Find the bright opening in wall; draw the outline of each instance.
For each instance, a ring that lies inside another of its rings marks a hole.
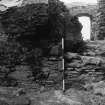
[[[91,36],[91,22],[89,17],[85,16],[78,17],[79,19],[79,20],[83,26],[81,33],[82,33],[83,40],[90,40]]]

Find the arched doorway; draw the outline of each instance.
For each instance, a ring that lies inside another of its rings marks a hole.
[[[78,17],[79,19],[79,20],[83,26],[81,33],[82,33],[83,40],[90,40],[91,38],[91,21],[90,17],[86,16],[82,16]]]

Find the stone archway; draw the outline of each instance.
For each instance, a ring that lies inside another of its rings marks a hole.
[[[81,12],[76,15],[78,18],[80,22],[83,25],[82,31],[81,32],[82,33],[83,37],[85,37],[85,38],[83,38],[85,40],[87,39],[87,40],[92,40],[92,22],[93,22],[93,16],[87,12],[85,11],[81,13]],[[80,18],[83,18],[84,17],[86,19],[80,20]],[[82,32],[83,31],[85,30],[86,32]],[[89,33],[88,31],[90,31]],[[84,29],[87,28],[87,29]],[[85,22],[85,21],[87,21]],[[87,33],[86,33],[87,32]],[[86,38],[87,37],[87,38]]]
[[[96,22],[97,18],[96,20],[97,15],[96,17],[97,13],[97,5],[92,5],[94,4],[90,5],[91,4],[87,5],[89,4],[84,4],[83,2],[83,4],[78,2],[74,4],[70,3],[72,4],[68,5],[68,7],[71,15],[72,14],[74,16],[80,17],[85,16],[90,18],[91,24],[91,33],[90,40],[92,40],[96,39],[96,32],[97,28],[96,25],[97,27]]]

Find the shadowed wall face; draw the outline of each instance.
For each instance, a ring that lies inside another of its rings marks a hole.
[[[83,26],[81,33],[82,33],[83,40],[90,40],[91,36],[91,22],[89,17],[85,16],[81,16],[80,18],[79,16],[79,20]]]

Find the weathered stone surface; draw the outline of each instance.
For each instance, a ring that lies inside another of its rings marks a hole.
[[[65,75],[66,84],[66,86],[68,82],[68,85],[70,81],[71,85],[75,84],[74,83],[73,81],[78,82],[83,85],[84,83],[97,82],[103,79],[104,77],[105,70],[104,72],[105,65],[104,67],[105,63],[105,57],[104,52],[105,54],[105,49],[104,44],[105,46],[105,41],[91,41],[89,42],[88,40],[87,44],[87,48],[84,53],[80,55],[81,54],[70,53],[69,51],[65,57],[66,64],[65,65],[65,73],[66,77]],[[86,78],[81,77],[84,73],[85,77]]]
[[[16,66],[15,70],[16,69],[14,72],[9,73],[8,77],[14,79],[18,81],[16,82],[22,82],[20,83],[25,82],[30,82],[28,81],[32,82],[32,78],[33,80],[32,75],[31,68],[29,66],[19,65],[21,66]]]
[[[2,102],[2,105],[30,105],[30,102],[28,98],[24,96],[15,97],[15,98],[9,98],[9,95],[7,97],[0,97],[0,102]],[[8,97],[8,98],[7,98]]]
[[[94,41],[96,42],[91,41],[87,43],[87,47],[88,47],[86,51],[82,54],[81,55],[77,53],[73,53],[67,52],[65,56],[65,79],[68,84],[69,84],[69,81],[72,84],[74,84],[73,80],[74,81],[75,81],[83,84],[84,82],[89,81],[89,77],[86,81],[84,78],[82,79],[79,78],[83,75],[82,74],[86,75],[86,73],[90,75],[88,77],[92,76],[91,75],[95,77],[95,79],[94,80],[90,79],[93,81],[100,81],[104,76],[105,70],[104,72],[105,64],[105,59],[104,55],[105,49],[104,44],[105,46],[105,41],[101,42],[102,41]],[[50,87],[53,87],[54,84],[56,84],[55,86],[62,83],[62,79],[63,75],[61,74],[63,73],[62,66],[62,62],[60,58],[54,57],[48,58],[44,57],[41,63],[42,68],[41,71],[42,71],[44,75],[44,80],[41,75],[41,77],[39,81],[43,84]],[[8,77],[14,78],[19,82],[17,83],[24,84],[21,86],[26,86],[26,84],[31,86],[32,81],[33,83],[33,78],[31,70],[29,66],[25,65],[17,65],[15,68],[16,70],[12,72],[9,73]],[[8,72],[8,68],[7,71],[4,66],[5,71],[4,69],[3,71]],[[5,76],[3,75],[0,73],[1,76]]]
[[[83,90],[79,90],[72,88],[65,91],[65,93],[64,93],[60,90],[52,90],[40,92],[38,90],[36,93],[35,89],[27,89],[25,90],[26,94],[24,95],[15,96],[13,95],[14,89],[17,90],[14,88],[3,88],[3,87],[1,88],[7,91],[11,91],[11,94],[3,95],[3,94],[1,95],[0,93],[0,105],[99,105],[99,103],[101,103],[100,105],[104,105],[105,102],[103,100],[105,99],[104,96],[99,97],[100,95],[100,93],[95,93],[95,91],[91,93],[87,92]],[[103,82],[101,83],[102,82],[94,84],[93,84],[96,88],[97,89],[99,88],[96,86],[100,86],[100,83],[103,84]],[[19,89],[20,88],[16,89],[19,90]]]
[[[95,4],[90,4],[78,2],[73,3],[69,4],[66,6],[70,9],[70,13],[74,15],[86,14],[91,16],[95,16],[97,12],[97,5]]]
[[[95,65],[93,64],[97,65],[101,64],[102,60],[101,58],[97,57],[86,56],[82,56],[81,58],[83,63],[86,64],[92,64]]]
[[[21,5],[23,6],[28,4],[39,3],[47,3],[48,5],[48,0],[23,0]]]
[[[104,40],[105,38],[105,34],[104,36],[105,32],[105,11],[104,13],[105,5],[105,1],[103,0],[99,0],[98,3],[99,3],[98,6],[98,11],[97,22],[98,26],[97,31],[97,38],[100,40]]]
[[[53,47],[52,46],[50,53],[51,56],[59,56],[59,52],[60,54],[59,50],[59,46],[57,45]]]
[[[24,95],[20,95],[18,96],[15,94],[14,94],[16,90],[19,90],[19,88],[9,87],[0,87],[0,105],[30,105],[30,101],[29,98]]]
[[[66,61],[67,60],[71,60],[70,61],[74,59],[80,59],[80,57],[77,53],[73,53],[67,52],[65,56]]]
[[[54,88],[58,83],[59,85],[62,81],[62,75],[61,70],[62,72],[62,66],[61,68],[62,64],[62,63],[60,59],[56,58],[52,57],[54,58],[44,59],[43,58],[42,65],[43,65],[42,68],[43,73],[45,74],[47,78],[41,80],[43,81],[44,80],[45,81],[45,85],[49,86],[53,86],[55,84]]]
[[[12,104],[15,105],[30,105],[30,101],[29,98],[28,98],[24,96],[18,96],[20,97],[13,98]]]
[[[84,103],[82,104],[84,105],[88,105],[88,104],[92,105],[92,102],[90,98],[86,92],[84,91],[79,91],[75,89],[71,88],[72,89],[68,89],[65,93],[68,97],[69,95],[69,98],[78,102]]]
[[[9,105],[9,103],[4,101],[0,100],[0,105]]]
[[[62,91],[58,90],[54,90],[56,91],[51,91],[40,94],[42,95],[37,96],[36,95],[36,99],[34,97],[34,99],[32,98],[31,97],[32,101],[32,105],[36,105],[37,102],[37,105],[85,105],[80,102],[75,100],[75,97],[73,100],[69,98],[69,96],[63,94]],[[41,100],[39,101],[40,100],[35,100],[37,99],[37,98]]]
[[[87,90],[92,92],[93,94],[98,95],[105,96],[105,82],[103,81],[99,81],[101,82],[92,83],[88,83],[85,85],[84,86]]]

